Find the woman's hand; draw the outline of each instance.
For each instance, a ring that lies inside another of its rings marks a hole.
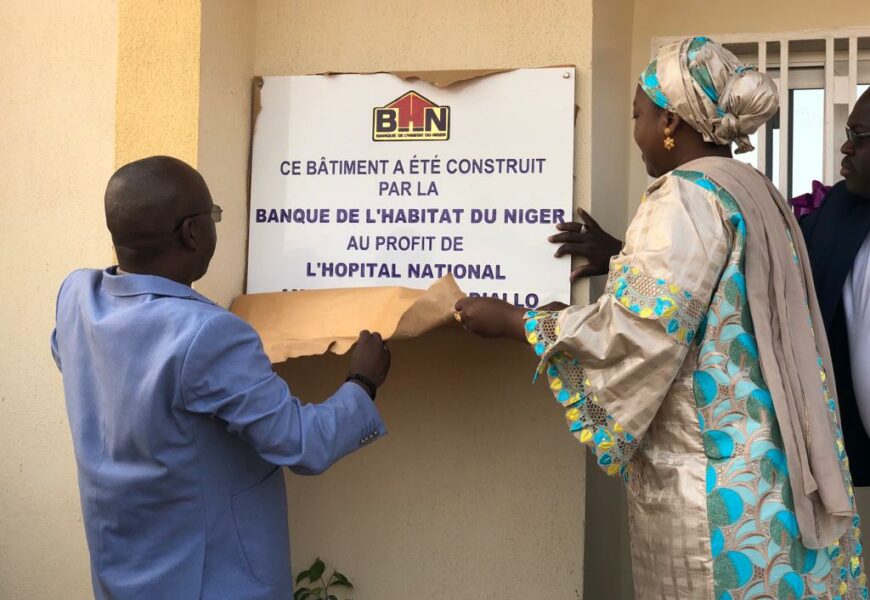
[[[557,225],[557,229],[561,232],[548,238],[551,243],[561,244],[554,255],[558,258],[565,255],[580,256],[586,259],[588,263],[573,270],[570,276],[571,281],[590,276],[608,274],[610,259],[622,251],[623,242],[615,238],[602,229],[594,219],[584,209],[578,209],[577,213],[583,222],[571,222]]]
[[[458,301],[455,306],[457,318],[465,329],[470,332],[485,338],[492,338],[505,337],[525,342],[524,323],[524,315],[527,310],[521,307],[516,307],[501,300],[490,298],[466,298]]]

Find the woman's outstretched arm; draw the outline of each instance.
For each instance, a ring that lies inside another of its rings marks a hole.
[[[460,323],[467,331],[486,338],[508,338],[523,342],[526,341],[524,326],[524,316],[527,309],[514,306],[501,300],[492,298],[466,298],[458,301],[455,307]]]

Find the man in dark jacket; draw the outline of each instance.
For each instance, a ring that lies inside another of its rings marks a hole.
[[[841,175],[845,178],[831,189],[820,209],[804,218],[801,225],[809,252],[816,290],[828,337],[833,360],[846,447],[849,456],[854,485],[870,487],[870,334],[870,187],[870,90],[862,95],[848,119],[847,140],[841,148],[843,155]]]

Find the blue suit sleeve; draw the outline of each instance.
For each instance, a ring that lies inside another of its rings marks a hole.
[[[57,321],[64,287],[69,279],[69,276],[61,285],[56,298],[55,313],[56,326],[53,330],[51,335],[50,342],[51,354],[58,368],[62,373],[62,365],[58,341],[57,330]]]
[[[62,372],[61,362],[57,340],[57,332],[56,328],[52,331],[50,343],[52,356],[59,370]]]
[[[319,474],[347,454],[386,434],[386,429],[374,404],[365,391],[354,383],[345,383],[330,398],[319,404],[303,404],[291,394],[287,384],[274,373],[256,332],[246,323],[231,313],[226,312],[215,315],[205,322],[195,337],[186,356],[182,372],[182,395],[185,409],[189,412],[208,415],[224,421],[228,430],[248,443],[267,461],[288,467],[299,474]]]

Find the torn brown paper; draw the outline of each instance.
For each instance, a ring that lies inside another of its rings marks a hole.
[[[392,74],[408,82],[419,80],[429,83],[439,88],[446,88],[456,84],[492,75],[516,70],[515,68],[466,69],[440,70],[402,71],[389,71],[353,72],[331,71],[317,73],[317,75],[369,74]],[[531,67],[536,68],[573,67],[575,65],[551,65],[542,67]]]
[[[449,275],[438,281],[427,290],[420,290],[398,287],[336,289],[240,295],[232,304],[231,311],[249,323],[260,335],[265,351],[272,363],[279,363],[291,358],[328,353],[344,354],[354,345],[361,330],[379,331],[385,339],[403,339],[416,337],[453,321],[454,304],[465,295]]]
[[[446,88],[458,83],[472,80],[494,74],[507,72],[515,69],[465,69],[461,70],[438,70],[406,71],[383,71],[361,72],[345,72],[331,71],[319,73],[316,75],[345,75],[349,74],[358,75],[385,74],[392,74],[406,81],[420,80],[431,84],[439,88]]]

